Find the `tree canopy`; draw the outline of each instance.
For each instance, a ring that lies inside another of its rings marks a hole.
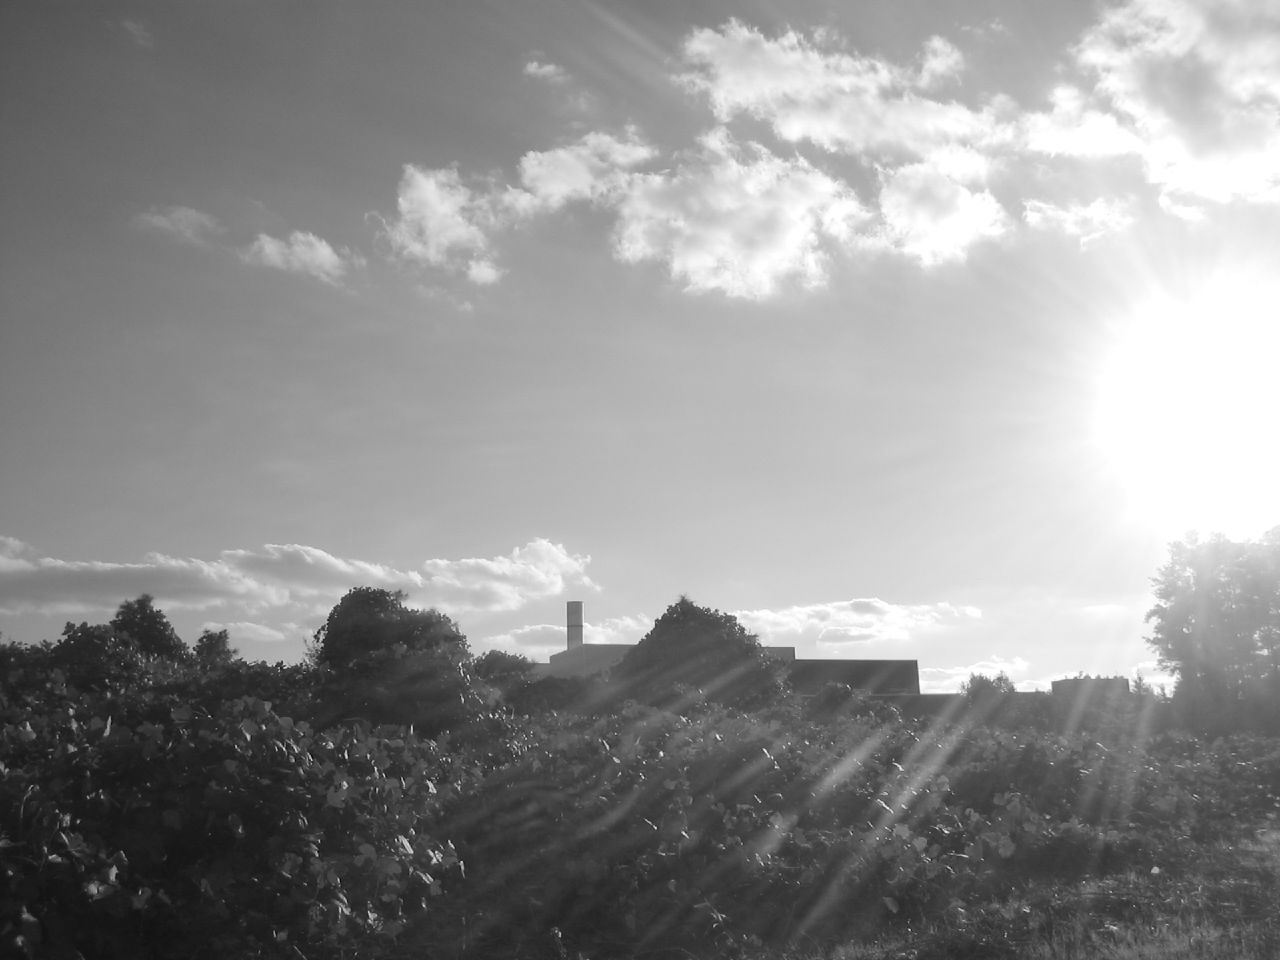
[[[1193,535],[1170,545],[1170,557],[1153,579],[1156,604],[1145,617],[1152,628],[1148,642],[1158,654],[1161,665],[1178,676],[1175,698],[1199,726],[1235,725],[1247,717],[1272,722],[1280,694],[1280,528],[1275,528],[1258,540],[1233,541],[1217,534],[1203,541]]]
[[[695,604],[688,597],[682,596],[656,620],[653,627],[612,671],[611,680],[622,684],[634,699],[661,704],[674,697],[677,685],[701,689],[708,699],[727,704],[740,705],[768,697],[781,689],[780,670],[765,654],[757,636],[748,632],[733,615]]]
[[[320,665],[337,668],[347,667],[366,656],[402,646],[407,654],[447,648],[465,657],[467,650],[466,639],[452,619],[434,609],[420,610],[405,607],[405,593],[366,586],[351,589],[330,612],[325,623],[314,633],[316,662]]]
[[[164,613],[155,607],[153,596],[144,593],[134,600],[126,601],[121,604],[110,624],[116,635],[131,642],[139,653],[148,656],[179,658],[184,656],[189,652]]]

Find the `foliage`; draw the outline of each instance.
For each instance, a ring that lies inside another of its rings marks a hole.
[[[149,657],[109,626],[70,625],[58,644],[0,645],[0,954],[31,958],[114,957],[408,958],[739,957],[786,955],[943,958],[1035,956],[1034,944],[1070,944],[1075,956],[1107,955],[1109,923],[1165,930],[1164,904],[1214,903],[1234,917],[1265,916],[1280,891],[1280,740],[1244,734],[1214,740],[1151,731],[1143,698],[1129,698],[1059,727],[1026,721],[1049,697],[1011,692],[1007,679],[970,678],[967,710],[920,722],[836,683],[809,697],[749,698],[708,683],[702,690],[642,672],[637,681],[679,710],[611,700],[603,682],[547,678],[525,684],[520,662],[490,655],[471,663],[461,641],[382,643],[415,616],[396,595],[362,595],[389,618],[330,617],[338,627],[362,623],[340,667]],[[754,640],[732,618],[680,600],[649,636],[651,664],[688,652],[695,667],[723,669]],[[1229,846],[1235,868],[1258,830],[1275,838],[1275,860],[1250,864],[1248,874],[1205,873]],[[518,722],[485,701],[476,682],[504,683]],[[1252,956],[1273,956],[1280,930],[1257,924]]]
[[[1158,652],[1162,665],[1178,674],[1175,700],[1184,717],[1194,728],[1218,732],[1250,726],[1280,730],[1280,527],[1257,541],[1231,541],[1217,534],[1202,542],[1194,536],[1170,545],[1170,558],[1153,580],[1157,603],[1146,616],[1153,629],[1147,642]]]
[[[142,656],[176,659],[184,657],[189,652],[163,612],[154,607],[154,597],[144,593],[134,600],[122,602],[110,624],[117,637],[129,641]]]
[[[377,731],[359,723],[325,735],[279,714],[266,702],[249,697],[225,703],[212,715],[177,705],[155,719],[123,723],[107,701],[51,700],[47,708],[8,715],[0,732],[0,843],[6,851],[0,928],[9,930],[4,948],[20,956],[183,957],[262,956],[337,955],[348,936],[367,937],[372,948],[395,937],[461,867],[451,846],[430,832],[432,813],[449,788],[451,762],[436,745],[403,730]]]
[[[319,665],[339,670],[349,667],[368,656],[398,647],[415,654],[448,647],[461,657],[467,656],[466,638],[450,618],[434,610],[415,610],[404,606],[405,594],[371,587],[357,587],[349,591],[330,612],[325,623],[315,633],[316,660]]]
[[[527,657],[498,650],[491,650],[471,661],[471,672],[474,677],[491,686],[502,699],[507,702],[532,681],[533,664]]]
[[[230,646],[229,634],[226,629],[213,630],[205,629],[197,640],[194,651],[195,660],[202,666],[208,668],[228,663],[238,658],[238,651]]]
[[[782,667],[765,656],[758,638],[748,632],[732,615],[696,605],[683,595],[656,620],[653,627],[612,671],[610,680],[630,698],[656,705],[672,705],[683,699],[678,686],[699,690],[712,702],[747,707],[766,703],[783,690]]]

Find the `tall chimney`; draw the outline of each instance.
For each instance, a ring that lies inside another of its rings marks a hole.
[[[583,645],[583,601],[567,601],[567,650],[572,650]]]

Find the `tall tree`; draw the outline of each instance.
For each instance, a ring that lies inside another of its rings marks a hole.
[[[446,648],[462,656],[467,654],[466,638],[449,617],[433,609],[419,610],[405,607],[405,593],[370,587],[358,587],[350,590],[330,612],[325,622],[314,634],[316,662],[322,666],[343,668],[368,655],[403,647],[406,653],[414,653]]]
[[[708,699],[735,706],[757,705],[780,692],[783,686],[781,667],[766,656],[757,636],[748,632],[734,616],[695,604],[683,595],[656,620],[653,627],[611,672],[611,679],[626,688],[627,696],[657,704],[667,704],[677,699],[676,686],[697,687]]]
[[[207,629],[202,632],[195,645],[194,654],[197,662],[201,665],[207,667],[222,665],[232,662],[238,655],[238,650],[230,646],[229,633],[225,628],[217,630]]]
[[[1156,603],[1145,617],[1152,627],[1148,643],[1157,651],[1162,666],[1175,672],[1178,678],[1175,696],[1194,723],[1207,728],[1231,726],[1269,712],[1280,695],[1280,528],[1275,528],[1258,541],[1234,541],[1216,534],[1203,541],[1193,535],[1170,545],[1170,556],[1153,580]]]
[[[164,613],[154,606],[154,597],[144,593],[135,600],[126,601],[121,604],[110,624],[116,635],[131,642],[140,654],[173,659],[184,657],[188,651]]]

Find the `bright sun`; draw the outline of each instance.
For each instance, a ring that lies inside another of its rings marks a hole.
[[[1163,534],[1178,536],[1189,530],[1215,531],[1236,537],[1253,537],[1280,523],[1280,284],[1256,278],[1224,277],[1203,286],[1185,300],[1155,299],[1120,328],[1100,375],[1093,430],[1137,517]]]

